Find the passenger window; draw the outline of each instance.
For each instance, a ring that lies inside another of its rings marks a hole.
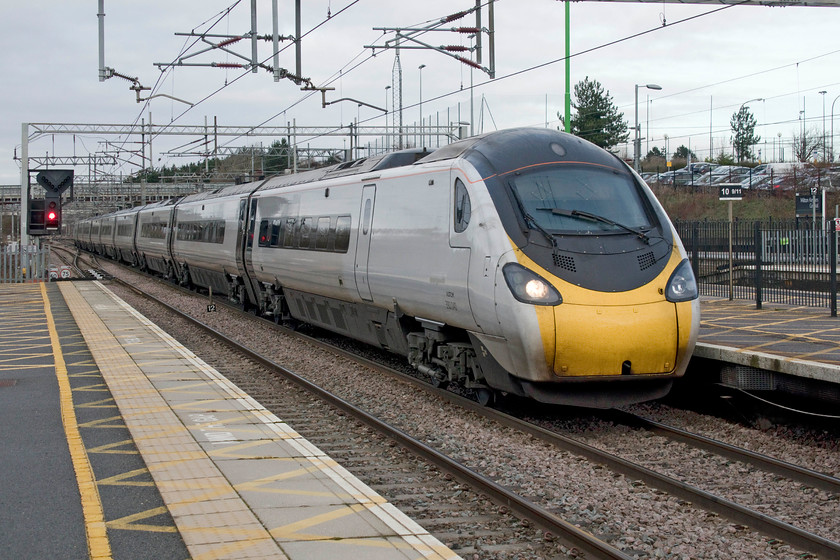
[[[268,220],[262,220],[260,223],[258,245],[261,247],[265,247],[269,246],[269,224]]]
[[[369,230],[371,214],[372,212],[372,199],[367,199],[365,203],[364,213],[363,220],[363,235],[367,235]]]
[[[455,184],[454,230],[458,233],[464,232],[469,223],[471,215],[471,203],[469,195],[465,186],[460,179],[456,179]]]
[[[288,218],[286,221],[284,231],[283,246],[289,248],[294,247],[294,238],[296,218]]]
[[[282,225],[283,221],[279,219],[275,219],[272,224],[271,233],[269,244],[270,247],[278,247],[282,238]]]
[[[302,219],[300,227],[300,234],[299,247],[303,249],[309,249],[311,240],[312,225],[315,218],[310,217],[306,217]]]
[[[316,238],[315,248],[319,250],[326,250],[328,247],[328,243],[330,232],[330,224],[331,220],[330,217],[320,217],[318,220]]]
[[[351,224],[351,216],[339,216],[336,221],[335,237],[334,246],[336,252],[346,253],[349,247]]]

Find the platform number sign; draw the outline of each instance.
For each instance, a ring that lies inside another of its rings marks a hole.
[[[742,200],[742,187],[738,184],[724,184],[719,186],[719,199],[723,201],[730,200]]]

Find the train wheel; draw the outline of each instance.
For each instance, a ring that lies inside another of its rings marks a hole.
[[[449,384],[449,380],[440,378],[436,376],[432,376],[431,379],[430,384],[434,387],[442,390],[447,388]]]
[[[476,399],[480,405],[485,406],[492,406],[495,404],[497,397],[496,393],[493,389],[485,388],[480,388],[475,391]]]

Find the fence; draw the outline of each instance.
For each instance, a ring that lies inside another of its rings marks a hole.
[[[34,248],[26,248],[22,251],[16,246],[11,246],[0,248],[0,283],[44,282],[49,276],[49,248],[38,250]]]
[[[765,303],[772,303],[829,308],[833,317],[837,315],[837,235],[834,230],[834,223],[812,225],[810,220],[758,222],[735,221],[731,223],[727,221],[676,222],[676,226],[690,257],[701,295],[754,300],[758,309]]]

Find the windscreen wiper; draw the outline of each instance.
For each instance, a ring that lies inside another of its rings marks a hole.
[[[639,237],[645,244],[650,244],[650,238],[642,231],[620,223],[599,215],[577,210],[570,210],[555,208],[540,208],[540,210],[549,210],[554,214],[568,217],[585,219],[605,223],[622,229]]]
[[[555,237],[539,225],[532,215],[528,213],[523,204],[516,191],[512,189],[512,193],[526,224],[530,229],[534,229],[540,232],[551,244],[553,249],[557,250],[557,241]]]

